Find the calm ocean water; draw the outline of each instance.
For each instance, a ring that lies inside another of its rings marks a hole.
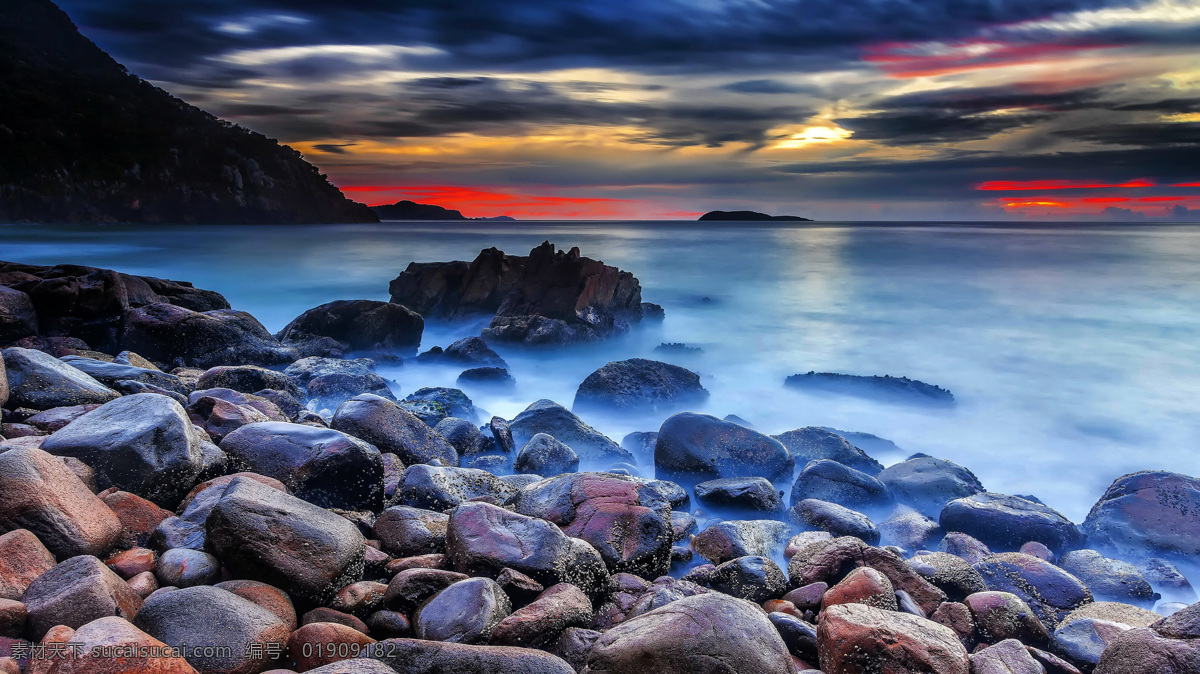
[[[703,347],[703,355],[672,360],[699,372],[712,395],[702,412],[739,415],[770,434],[813,424],[872,433],[897,442],[903,453],[876,457],[888,464],[920,451],[969,466],[991,491],[1034,495],[1078,522],[1115,476],[1141,469],[1167,469],[1200,476],[1200,226],[816,224],[786,225],[700,225],[693,223],[438,223],[279,227],[128,227],[0,226],[0,259],[40,264],[78,263],[188,281],[224,294],[234,307],[252,312],[273,332],[307,308],[336,299],[388,299],[387,283],[412,261],[471,259],[486,246],[521,255],[545,239],[633,272],[642,282],[644,299],[665,306],[667,320],[604,344],[534,352],[500,348],[520,384],[509,396],[467,391],[481,408],[508,418],[539,397],[570,405],[577,385],[592,370],[610,360],[650,356],[661,341]],[[960,401],[956,409],[932,411],[783,389],[784,376],[811,370],[901,375],[948,387]],[[400,396],[427,385],[453,385],[458,370],[406,365],[381,369]],[[585,419],[617,439],[631,430],[655,430],[663,417],[589,417]],[[477,333],[482,323],[428,324],[422,349]]]

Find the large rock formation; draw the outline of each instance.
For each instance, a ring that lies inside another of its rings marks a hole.
[[[347,199],[295,150],[215,117],[134,76],[78,32],[68,16],[48,0],[21,0],[0,5],[0,88],[6,93],[0,103],[3,149],[0,153],[0,221],[27,220],[46,222],[233,223],[374,222],[378,220],[366,206]]]
[[[563,253],[547,241],[531,251],[528,257],[508,255],[495,248],[484,250],[473,262],[413,263],[390,284],[391,300],[429,317],[454,318],[480,314],[495,314],[491,324],[484,331],[484,337],[492,340],[541,344],[559,344],[594,340],[627,331],[630,324],[642,320],[641,286],[633,275],[593,259],[582,257],[577,247]]]

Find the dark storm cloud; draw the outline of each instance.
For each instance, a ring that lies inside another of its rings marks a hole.
[[[1057,135],[1078,140],[1082,140],[1109,145],[1140,146],[1142,147],[1188,145],[1200,145],[1200,123],[1163,123],[1119,124],[1057,131]]]
[[[859,140],[875,140],[887,145],[897,146],[957,142],[985,139],[1002,132],[1027,126],[1046,119],[1046,115],[1028,114],[995,116],[969,115],[946,111],[929,110],[925,111],[877,113],[856,118],[836,120],[839,125],[855,132],[854,139]]]
[[[949,39],[971,35],[980,29],[1081,9],[1131,4],[1131,0],[765,0],[761,2],[719,1],[699,5],[682,0],[647,3],[640,0],[354,0],[336,3],[309,0],[61,0],[65,10],[118,58],[178,67],[233,49],[321,43],[431,44],[446,49],[455,63],[494,68],[536,61],[564,65],[598,65],[706,67],[722,64],[729,69],[778,63],[783,57],[891,40]],[[221,24],[242,21],[247,28],[241,32],[215,30]],[[275,15],[304,19],[307,23],[261,20]]]
[[[782,94],[813,93],[817,90],[813,87],[799,86],[772,79],[756,79],[754,80],[746,80],[730,83],[721,87],[723,89],[737,93],[750,94]]]
[[[966,113],[984,113],[1018,108],[1054,111],[1067,111],[1102,107],[1103,89],[1093,88],[1055,92],[1043,92],[1023,91],[1009,87],[985,87],[981,88],[959,88],[922,92],[886,98],[874,103],[872,107],[889,110],[920,111],[926,110],[947,111],[960,111]]]
[[[1148,102],[1119,105],[1112,109],[1119,111],[1139,111],[1156,112],[1162,114],[1183,114],[1200,112],[1200,97],[1190,99],[1170,99]]]
[[[956,199],[980,200],[982,195],[1013,196],[974,191],[974,185],[988,181],[1076,180],[1081,179],[1119,183],[1135,178],[1149,178],[1164,184],[1195,180],[1199,177],[1195,147],[1161,147],[1079,152],[1063,152],[1017,156],[999,153],[961,153],[947,158],[901,162],[861,160],[780,166],[774,170],[800,177],[801,181],[820,185],[831,198],[852,197],[856,188],[873,198]]]

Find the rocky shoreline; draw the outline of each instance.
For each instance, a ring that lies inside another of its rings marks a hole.
[[[487,415],[459,388],[421,387],[400,401],[374,369],[376,360],[409,358],[461,366],[463,388],[512,385],[506,362],[493,346],[595,341],[662,312],[644,303],[634,275],[546,244],[521,257],[485,250],[474,262],[414,264],[392,284],[393,301],[344,300],[312,308],[275,335],[218,294],[175,282],[86,267],[0,264],[0,554],[0,673],[222,672],[627,674],[678,673],[1193,674],[1200,671],[1200,602],[1187,577],[1200,557],[1200,479],[1154,470],[1118,477],[1079,525],[1029,495],[992,494],[968,468],[920,454],[886,467],[870,454],[894,445],[873,436],[811,426],[769,436],[741,421],[688,411],[709,396],[697,374],[677,365],[636,358],[607,364],[582,381],[571,407],[539,399],[511,420]],[[809,373],[791,384],[843,393],[862,385],[952,404],[946,390],[908,379]],[[467,314],[494,315],[485,333],[417,354],[426,318]],[[610,439],[585,421],[597,411],[631,414],[650,410],[672,414],[657,428]]]

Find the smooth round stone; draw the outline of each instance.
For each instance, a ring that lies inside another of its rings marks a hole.
[[[215,584],[220,578],[220,561],[212,555],[196,550],[177,548],[168,550],[159,558],[156,569],[156,576],[160,585],[182,588]]]

